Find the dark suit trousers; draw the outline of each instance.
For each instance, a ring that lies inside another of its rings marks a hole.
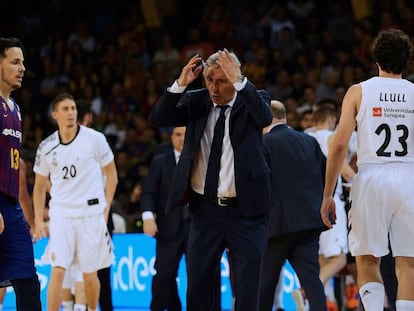
[[[100,283],[100,293],[99,300],[100,310],[103,311],[113,311],[112,294],[111,284],[110,271],[111,273],[110,267],[109,267],[98,270],[98,276]]]
[[[281,269],[286,259],[289,261],[296,273],[309,301],[310,307],[310,311],[323,311],[327,309],[323,285],[319,278],[319,264],[318,260],[319,240],[320,231],[308,230],[269,239],[266,248],[263,260],[262,275],[260,289],[260,311],[272,311],[275,290],[278,282]]]
[[[187,311],[209,311],[209,293],[213,291],[216,280],[215,272],[225,249],[228,248],[231,258],[232,269],[234,277],[234,295],[236,300],[235,311],[258,311],[258,292],[262,258],[266,242],[267,222],[267,216],[265,215],[259,217],[249,218],[242,217],[239,212],[237,206],[222,207],[198,196],[193,196],[190,200],[190,208],[192,215],[189,238],[187,270],[188,279],[187,298]]]
[[[186,253],[187,243],[187,234],[188,228],[184,229],[173,239],[157,239],[156,244],[156,254],[155,269],[157,271],[152,280],[152,298],[150,307],[152,311],[162,311],[166,310],[171,311],[181,311],[182,307],[178,292],[176,277],[177,277],[179,263],[182,257]]]

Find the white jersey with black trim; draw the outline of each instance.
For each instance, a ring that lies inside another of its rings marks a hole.
[[[307,132],[307,135],[308,134],[314,137],[318,142],[320,146],[322,152],[325,156],[326,158],[328,157],[329,145],[329,139],[332,134],[334,134],[334,131],[326,129],[322,129],[320,130],[316,130]],[[335,193],[336,196],[340,197],[342,192],[342,181],[340,177],[338,177],[338,180],[336,188]]]
[[[57,131],[42,141],[37,150],[33,171],[37,174],[50,178],[51,184],[51,199],[49,203],[50,210],[49,212],[50,216],[56,215],[68,217],[83,217],[102,213],[106,206],[106,202],[104,188],[104,179],[102,168],[110,163],[114,158],[113,153],[104,135],[96,130],[82,126],[80,126],[78,133],[70,143],[66,144],[62,144]]]
[[[356,117],[358,142],[357,161],[358,165],[369,164],[381,164],[391,162],[414,162],[414,84],[407,80],[381,77],[373,77],[361,83],[362,95],[360,108]]]
[[[328,155],[328,146],[329,138],[334,132],[334,131],[326,129],[318,130],[313,130],[306,133],[314,137],[318,142],[320,146],[322,152],[325,156],[326,158]]]

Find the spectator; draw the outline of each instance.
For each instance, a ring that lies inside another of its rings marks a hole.
[[[180,68],[180,53],[178,49],[173,45],[171,37],[169,34],[164,34],[161,40],[161,47],[154,52],[153,63],[161,62],[165,65],[169,81],[170,80],[175,78],[178,76]]]

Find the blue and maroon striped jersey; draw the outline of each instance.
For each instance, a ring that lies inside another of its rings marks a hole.
[[[18,200],[19,186],[19,167],[20,149],[22,138],[21,118],[19,106],[14,102],[14,109],[10,110],[6,100],[0,97],[0,114],[1,112],[0,121],[1,132],[0,141],[0,192],[1,192]]]

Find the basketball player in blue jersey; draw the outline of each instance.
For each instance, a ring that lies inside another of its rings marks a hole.
[[[4,221],[4,229],[0,234],[0,287],[13,285],[16,296],[16,311],[34,311],[41,310],[40,287],[34,264],[34,256],[30,232],[19,203],[19,168],[20,148],[22,137],[20,109],[10,96],[11,92],[21,87],[22,80],[25,72],[23,52],[23,47],[19,39],[13,38],[0,38],[0,125],[1,129],[0,142],[0,213]]]

